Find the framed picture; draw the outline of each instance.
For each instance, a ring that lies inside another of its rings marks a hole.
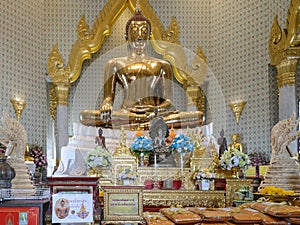
[[[0,221],[0,225],[14,224],[25,225],[39,225],[40,219],[40,211],[39,207],[3,207],[5,208],[0,208],[0,216],[1,220]]]
[[[69,192],[65,193],[64,192],[60,192],[52,195],[52,223],[86,223],[93,222],[93,199],[92,194],[84,193]]]
[[[104,192],[104,221],[141,221],[143,212],[143,205],[142,201],[143,197],[143,187],[137,186],[103,186]]]

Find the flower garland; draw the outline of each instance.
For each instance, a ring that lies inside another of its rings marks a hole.
[[[246,154],[235,148],[231,148],[230,150],[225,151],[222,155],[220,159],[220,165],[223,170],[231,170],[234,168],[244,169],[244,170],[248,168],[248,166],[250,163],[249,156]]]
[[[212,180],[216,177],[215,176],[212,169],[204,168],[203,168],[199,170],[196,170],[193,176],[193,180],[204,180],[202,179]]]
[[[118,174],[117,178],[120,180],[129,179],[134,180],[138,177],[136,175],[131,169],[127,168],[125,169],[119,174]]]
[[[189,152],[193,152],[194,148],[194,144],[191,139],[191,138],[183,134],[179,134],[181,135],[177,135],[173,140],[172,144],[170,145],[170,149],[172,153],[177,152],[181,154],[184,154]]]
[[[98,167],[102,167],[107,168],[111,166],[112,158],[111,153],[106,149],[99,145],[93,151],[89,152],[86,158],[85,157],[85,162],[88,168],[88,169]]]
[[[43,151],[42,147],[38,146],[33,146],[29,148],[29,156],[30,156],[34,159],[34,163],[36,168],[36,171],[41,172],[47,169],[47,162],[46,157]]]
[[[144,136],[138,136],[133,142],[131,145],[131,150],[135,153],[139,154],[143,153],[146,154],[151,152],[152,150],[153,152],[153,143],[152,139],[148,138]]]

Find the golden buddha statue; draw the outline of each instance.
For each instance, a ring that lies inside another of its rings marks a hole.
[[[115,58],[106,63],[105,70],[104,98],[99,110],[85,110],[80,113],[80,119],[83,125],[120,128],[122,126],[126,129],[136,130],[137,128],[149,130],[151,119],[159,116],[163,118],[169,127],[183,127],[188,126],[192,127],[202,125],[203,113],[199,111],[187,112],[180,112],[174,108],[170,99],[172,96],[172,82],[173,72],[170,63],[161,59],[151,57],[146,54],[146,47],[150,39],[151,33],[151,25],[149,20],[141,14],[138,10],[134,16],[130,18],[126,25],[126,39],[128,42],[129,55],[125,57]],[[113,106],[117,84],[122,86],[124,93],[124,98],[122,104],[121,109],[114,111]]]
[[[231,137],[232,141],[232,145],[231,143],[228,147],[228,151],[229,150],[233,148],[237,149],[242,152],[243,152],[243,147],[242,143],[239,142],[240,136],[238,133],[234,133],[234,135],[233,133]]]

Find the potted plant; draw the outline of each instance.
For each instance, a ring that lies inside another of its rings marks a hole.
[[[258,178],[259,178],[259,166],[266,165],[268,163],[266,158],[265,155],[260,152],[253,152],[249,154],[250,164],[250,166],[255,166],[255,177]]]
[[[31,146],[29,150],[29,154],[33,159],[35,166],[35,171],[41,172],[47,169],[47,162],[46,157],[43,151],[42,147],[35,145],[33,146]]]
[[[47,169],[47,162],[46,157],[43,151],[42,147],[41,147],[37,145],[31,145],[33,146],[29,147],[29,151],[28,153],[33,159],[33,161],[35,165],[35,171],[33,175],[33,179],[35,184],[41,183],[42,179],[42,172]]]
[[[122,181],[123,186],[124,185],[132,185],[133,181],[137,178],[136,174],[132,169],[128,168],[127,168],[122,171],[122,172],[118,174],[117,179],[121,181]]]
[[[268,164],[266,156],[260,152],[253,152],[249,154],[250,162],[250,166],[254,166],[255,168],[255,176],[253,180],[253,192],[257,192],[258,190],[258,188],[261,182],[260,173],[260,166]]]

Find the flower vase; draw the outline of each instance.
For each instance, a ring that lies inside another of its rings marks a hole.
[[[39,170],[35,170],[34,174],[33,175],[33,182],[35,185],[41,183],[42,179],[42,174]]]
[[[102,168],[101,166],[97,166],[95,167],[90,167],[88,171],[88,175],[92,177],[101,177],[102,175]]]
[[[235,179],[239,179],[239,168],[235,167],[233,167],[232,170],[232,178]]]
[[[143,167],[145,166],[144,161],[144,152],[141,152],[140,155],[140,166]]]
[[[102,167],[101,166],[97,166],[94,168],[95,174],[95,176],[98,177],[102,177]]]
[[[123,179],[122,181],[123,185],[127,186],[132,185],[133,181],[132,179]]]
[[[201,190],[209,190],[210,188],[210,181],[208,179],[204,179],[202,180],[201,181]]]

